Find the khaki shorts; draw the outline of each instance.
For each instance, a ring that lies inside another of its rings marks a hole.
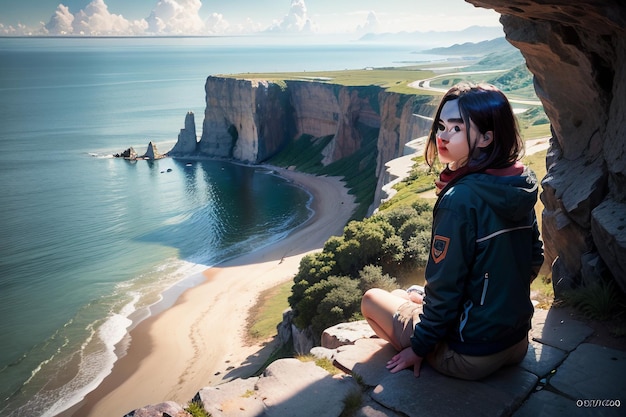
[[[484,356],[473,356],[460,354],[449,348],[448,344],[444,342],[437,344],[433,352],[429,353],[426,358],[427,362],[440,373],[462,379],[473,380],[484,378],[504,366],[516,364],[522,361],[527,353],[528,341],[525,337],[519,342],[500,352]],[[401,347],[410,347],[415,325],[419,322],[419,315],[422,311],[422,305],[408,301],[399,307],[394,317],[394,337]]]
[[[422,304],[418,304],[411,301],[408,301],[399,306],[397,311],[393,317],[393,336],[399,345],[403,347],[403,348],[411,346],[411,341],[410,339],[414,332],[415,324],[419,322],[419,316],[422,312]]]

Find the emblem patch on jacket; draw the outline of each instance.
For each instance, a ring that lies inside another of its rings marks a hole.
[[[447,252],[449,246],[450,238],[438,235],[434,235],[431,251],[431,255],[435,263],[438,263],[445,259]]]

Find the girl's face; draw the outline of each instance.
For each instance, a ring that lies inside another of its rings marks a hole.
[[[467,128],[461,116],[457,99],[445,102],[441,111],[436,138],[439,161],[444,164],[448,164],[450,169],[455,170],[463,166],[468,161],[470,149],[467,139]],[[474,123],[470,121],[470,141],[472,145],[478,140],[477,146],[482,147],[485,141],[484,136],[480,134]]]
[[[446,101],[443,107],[438,122],[438,130],[436,138],[439,161],[444,164],[448,164],[452,170],[461,167],[468,158],[469,152],[469,147],[467,141],[466,127],[460,113],[457,100]]]

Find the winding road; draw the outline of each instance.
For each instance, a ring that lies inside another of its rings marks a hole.
[[[429,78],[414,81],[408,84],[409,87],[417,89],[422,89],[441,93],[445,93],[449,89],[433,87],[430,85],[431,81],[441,78],[445,78],[453,76],[463,76],[477,74],[484,74],[505,72],[508,70],[487,70],[483,71],[477,71],[459,72],[442,74]],[[540,106],[543,104],[538,100],[531,100],[513,99],[509,98],[509,102],[517,104],[532,106]]]

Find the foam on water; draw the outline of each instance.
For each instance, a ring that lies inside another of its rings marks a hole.
[[[154,274],[162,276],[160,280],[154,282],[154,277],[139,277],[134,280],[118,283],[109,304],[114,306],[120,303],[113,301],[114,297],[127,300],[117,311],[111,311],[105,320],[98,319],[87,324],[84,329],[87,334],[82,343],[75,351],[71,351],[68,338],[56,351],[54,355],[42,361],[22,387],[23,391],[31,391],[32,384],[37,392],[21,406],[8,416],[37,415],[51,417],[79,403],[86,395],[97,387],[111,372],[116,361],[125,354],[128,332],[140,322],[150,316],[166,309],[187,289],[197,285],[204,280],[201,273],[209,266],[177,260],[172,260],[155,268]],[[68,364],[71,368],[73,362],[77,362],[77,370],[69,379],[63,380],[63,368]],[[51,386],[45,381],[52,378],[60,382]],[[77,320],[73,319],[63,327],[70,328]],[[145,280],[151,280],[151,285],[145,285]],[[145,304],[148,300],[153,300],[151,304]]]

